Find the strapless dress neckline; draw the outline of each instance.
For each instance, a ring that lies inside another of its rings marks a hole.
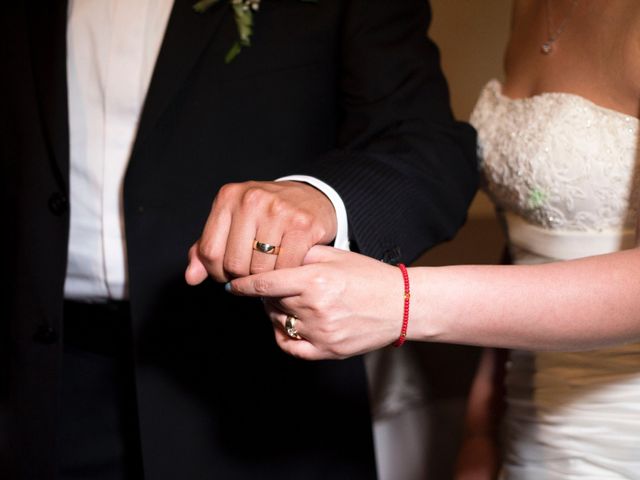
[[[525,98],[513,98],[503,95],[500,81],[492,80],[484,87],[470,121],[478,130],[481,165],[487,192],[499,210],[516,215],[533,226],[556,232],[614,233],[623,230],[630,232],[634,229],[640,204],[640,172],[636,171],[640,122],[637,118],[599,105],[579,95],[561,92],[546,92]]]
[[[559,99],[566,99],[582,103],[588,108],[613,116],[619,116],[622,121],[639,124],[640,120],[636,117],[614,109],[603,106],[577,93],[552,91],[536,93],[526,97],[512,97],[503,93],[503,85],[499,80],[494,79],[489,82],[485,88],[491,91],[495,92],[495,97],[503,101],[516,104],[521,103],[525,105],[538,102],[545,102],[549,100],[555,101]]]

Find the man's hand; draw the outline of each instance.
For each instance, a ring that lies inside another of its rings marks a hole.
[[[233,278],[275,269],[301,265],[308,250],[316,244],[328,244],[335,238],[337,225],[335,210],[330,200],[320,191],[306,183],[290,181],[276,182],[251,182],[228,184],[222,187],[215,198],[201,237],[189,250],[189,263],[185,275],[187,283],[194,285],[199,284],[209,275],[219,282],[226,282]],[[255,240],[280,247],[277,255],[257,251],[253,249]]]

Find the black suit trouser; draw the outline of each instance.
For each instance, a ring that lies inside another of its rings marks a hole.
[[[64,315],[64,352],[63,356],[58,443],[59,480],[137,480],[142,478],[142,472],[131,342],[131,324],[128,302],[111,302],[104,304],[88,304],[66,301]]]

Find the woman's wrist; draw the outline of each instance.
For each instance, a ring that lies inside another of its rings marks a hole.
[[[442,325],[443,315],[438,312],[441,301],[437,296],[436,282],[438,267],[412,267],[407,269],[411,288],[411,304],[407,334],[407,340],[424,341],[432,341],[440,336],[442,332]]]
[[[403,279],[403,310],[402,323],[399,336],[392,345],[395,347],[399,347],[403,345],[407,337],[407,332],[409,320],[411,297],[411,291],[408,270],[404,264],[401,263],[397,265],[401,272]]]

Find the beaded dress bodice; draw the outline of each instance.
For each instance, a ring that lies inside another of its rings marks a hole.
[[[500,82],[493,80],[484,88],[471,120],[479,134],[483,172],[486,180],[486,189],[498,208],[515,213],[532,224],[548,229],[593,232],[634,228],[640,204],[640,172],[636,168],[638,153],[638,119],[597,105],[582,97],[566,93],[546,93],[523,99],[511,99],[502,95]]]

